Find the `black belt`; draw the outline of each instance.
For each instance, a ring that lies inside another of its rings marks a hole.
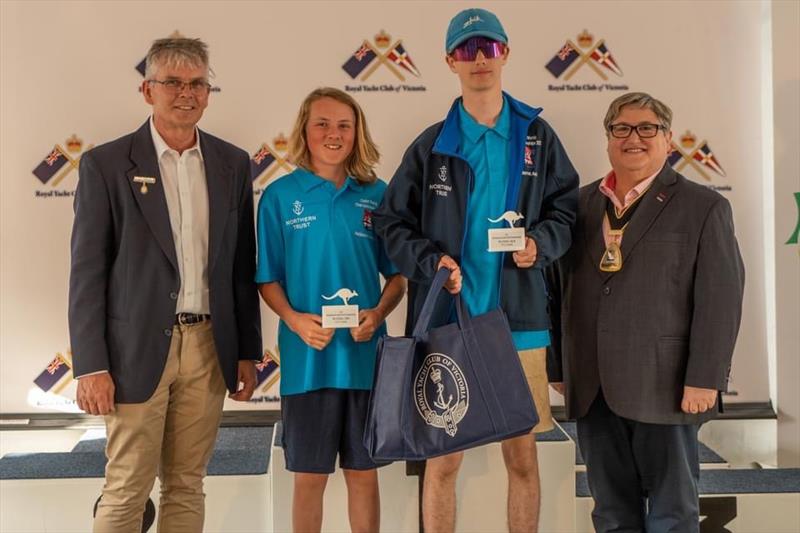
[[[176,324],[183,325],[192,325],[200,323],[211,319],[211,315],[207,314],[181,313],[177,313],[176,316]]]

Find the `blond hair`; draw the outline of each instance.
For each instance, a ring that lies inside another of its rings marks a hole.
[[[353,149],[344,162],[345,170],[348,175],[353,177],[360,183],[374,183],[377,179],[374,169],[379,160],[380,155],[377,147],[371,138],[363,111],[354,98],[339,89],[328,87],[321,87],[311,92],[302,103],[289,142],[289,158],[292,163],[300,167],[311,170],[311,155],[308,147],[305,130],[309,119],[311,106],[316,101],[323,98],[331,98],[350,107],[354,111],[355,121],[355,136]]]

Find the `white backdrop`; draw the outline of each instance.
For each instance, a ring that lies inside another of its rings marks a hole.
[[[444,65],[443,46],[446,24],[459,9],[475,5],[458,2],[68,2],[1,2],[1,15],[0,176],[0,413],[72,409],[74,385],[68,372],[56,384],[63,366],[44,376],[48,394],[32,383],[59,352],[68,359],[69,344],[66,318],[72,197],[78,175],[69,162],[45,184],[31,173],[58,144],[77,166],[81,151],[134,130],[148,117],[148,108],[136,90],[143,77],[135,70],[153,39],[174,33],[203,38],[210,46],[212,67],[222,91],[213,95],[200,127],[255,153],[263,143],[277,156],[282,155],[275,137],[289,134],[301,99],[319,85],[363,89],[353,93],[365,109],[370,127],[383,155],[379,175],[389,181],[407,145],[427,125],[442,118],[458,91],[457,80]],[[764,401],[769,398],[765,331],[764,244],[761,53],[763,48],[759,2],[482,2],[499,15],[510,37],[511,57],[504,75],[505,88],[518,98],[544,108],[543,116],[555,127],[586,184],[608,171],[602,121],[608,102],[626,90],[645,90],[666,101],[674,110],[674,139],[688,155],[707,141],[725,175],[707,166],[687,164],[682,171],[690,178],[721,191],[733,204],[738,237],[748,272],[743,323],[735,356],[729,401]],[[420,75],[395,67],[402,79],[379,58],[354,81],[341,67],[365,41],[384,57],[399,39]],[[569,40],[584,54],[602,42],[612,54],[622,75],[581,59],[557,79],[544,67]],[[276,318],[264,308],[264,348],[275,347]],[[249,406],[231,403],[226,408],[276,408],[274,386]],[[283,173],[275,162],[256,183],[258,188]],[[390,319],[390,332],[400,333],[405,316],[401,308]],[[83,142],[73,153],[66,140],[74,134]],[[694,135],[692,146],[679,144],[687,129]],[[381,48],[380,30],[389,35],[389,46]]]

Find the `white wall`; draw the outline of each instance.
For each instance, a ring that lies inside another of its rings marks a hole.
[[[774,200],[776,305],[777,393],[778,423],[777,429],[778,465],[784,467],[800,467],[800,244],[786,244],[800,221],[800,198],[795,202],[795,195],[800,194],[800,103],[800,3],[793,1],[773,1],[772,8],[774,122],[774,171],[775,177]]]
[[[0,115],[0,294],[0,412],[71,409],[72,384],[59,397],[43,395],[31,382],[56,354],[68,350],[66,307],[72,194],[78,174],[73,171],[56,186],[40,183],[30,172],[54,146],[75,132],[83,141],[83,149],[130,132],[146,119],[148,111],[136,89],[142,78],[134,69],[153,40],[179,30],[183,35],[203,37],[211,47],[211,63],[223,92],[215,94],[200,126],[253,152],[282,132],[288,136],[299,103],[307,92],[318,85],[399,87],[401,91],[356,92],[383,153],[380,175],[388,181],[410,141],[426,125],[441,119],[458,90],[457,81],[443,63],[444,31],[452,14],[473,2],[179,2],[3,1],[0,5]],[[762,140],[764,124],[761,108],[762,37],[759,2],[481,2],[499,15],[510,35],[512,54],[504,75],[505,86],[514,96],[545,108],[542,116],[556,128],[585,184],[608,171],[601,121],[609,102],[627,89],[649,91],[673,107],[676,140],[688,129],[711,146],[727,176],[686,168],[686,176],[720,190],[733,204],[737,232],[747,268],[744,320],[735,356],[731,388],[739,394],[728,401],[763,401],[768,398],[764,245],[764,193]],[[402,82],[383,65],[365,82],[351,80],[340,67],[365,39],[372,41],[381,28],[403,43],[422,75]],[[607,82],[585,64],[569,82],[555,78],[543,67],[563,45],[587,28],[594,42],[604,39],[624,75],[608,72]],[[264,310],[265,348],[275,346],[275,317]],[[390,330],[399,333],[405,316],[402,310],[390,318]],[[427,89],[423,91],[402,91],[402,84]],[[270,402],[253,404],[251,408],[276,407]],[[571,84],[582,90],[551,90]],[[796,307],[786,318],[798,320]]]

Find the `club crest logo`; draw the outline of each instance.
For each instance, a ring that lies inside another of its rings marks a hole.
[[[293,202],[292,206],[292,210],[294,214],[298,216],[302,214],[304,211],[304,207],[302,203],[298,200],[297,200]]]
[[[273,352],[268,349],[265,350],[261,361],[256,363],[257,380],[256,389],[260,388],[262,393],[266,393],[280,378],[280,371],[279,367],[280,361],[277,346]]]
[[[385,66],[399,81],[406,81],[403,72],[420,78],[420,73],[402,44],[402,40],[398,40],[390,46],[391,37],[382,29],[374,38],[374,44],[365,39],[360,46],[341,67],[353,80],[361,76],[360,80],[365,81],[381,66]],[[381,52],[388,48],[387,52]]]
[[[710,171],[722,177],[726,177],[726,173],[705,139],[697,144],[697,137],[688,129],[680,138],[677,144],[674,140],[671,145],[671,152],[666,160],[675,171],[682,172],[687,166],[691,168],[706,181],[711,182],[712,178]],[[729,186],[722,187],[712,186],[714,190],[732,190]]]
[[[533,167],[534,163],[532,155],[533,152],[531,147],[529,146],[525,146],[524,158],[524,162],[526,166]]]
[[[438,173],[438,177],[442,182],[446,182],[447,180],[448,170],[446,166],[442,165],[439,169]]]
[[[570,81],[576,73],[585,66],[604,82],[609,82],[609,73],[613,73],[617,77],[623,77],[622,70],[603,39],[596,40],[587,30],[583,30],[577,37],[577,44],[569,38],[566,41],[551,59],[546,63],[545,67],[555,78]],[[604,83],[599,85],[595,84],[576,84],[548,85],[548,91],[578,91],[629,90],[628,85],[620,84]]]
[[[557,79],[565,73],[564,80],[568,82],[576,72],[586,65],[598,75],[604,81],[609,80],[604,69],[613,73],[618,76],[622,76],[622,71],[606,45],[603,39],[595,41],[593,36],[586,29],[577,36],[578,46],[569,38],[556,54],[544,67]]]
[[[349,92],[394,92],[425,91],[426,87],[422,85],[409,85],[405,83],[407,79],[420,78],[421,73],[406,50],[400,38],[393,42],[392,37],[382,29],[374,38],[373,43],[365,38],[361,44],[342,66],[343,70],[354,80],[365,82],[381,67],[391,72],[396,79],[403,83],[398,85],[384,84],[380,85],[362,84],[354,86],[346,85],[345,90]]]
[[[469,390],[463,372],[453,359],[444,354],[438,353],[431,353],[426,356],[416,376],[414,383],[415,404],[418,412],[428,425],[444,430],[448,436],[454,437],[458,430],[458,425],[463,419],[468,410],[469,404]]]
[[[289,162],[286,153],[288,146],[288,139],[281,133],[274,138],[271,147],[266,143],[262,143],[261,147],[251,156],[250,163],[250,170],[251,178],[254,182],[254,187],[263,187],[278,171],[282,170],[287,173],[292,172],[295,167]]]
[[[56,144],[33,170],[32,173],[42,184],[57,187],[65,177],[75,170],[79,168],[80,159],[84,153],[93,147],[93,145],[88,145],[84,151],[83,146],[83,142],[76,134],[72,134],[65,142],[63,146],[60,144]]]
[[[72,375],[72,368],[71,364],[72,356],[71,351],[67,350],[65,354],[57,353],[42,372],[32,382],[43,391],[58,395],[70,384]]]
[[[373,230],[372,215],[372,211],[364,208],[362,218],[362,224],[365,229],[369,230]]]

